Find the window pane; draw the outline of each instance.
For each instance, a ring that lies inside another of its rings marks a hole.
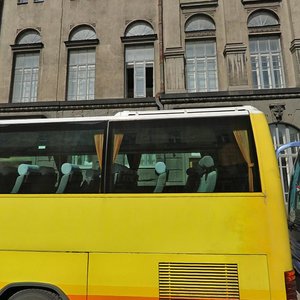
[[[146,96],[151,97],[153,97],[153,66],[147,66],[146,69]]]
[[[186,66],[186,82],[188,92],[202,92],[213,91],[217,90],[217,68],[216,51],[216,47],[215,42],[207,41],[191,42],[187,41],[186,44],[187,53]],[[191,49],[196,49],[192,53]]]
[[[214,22],[208,17],[204,15],[197,15],[192,17],[187,21],[185,31],[188,32],[198,31],[205,30],[214,30],[215,28]]]
[[[151,26],[145,22],[135,22],[134,24],[130,25],[125,34],[126,37],[135,36],[142,36],[155,34]]]
[[[138,97],[144,97],[146,96],[145,91],[145,68],[144,64],[136,64],[135,67],[135,96]]]
[[[21,33],[18,37],[16,43],[19,44],[29,44],[40,43],[42,42],[40,34],[35,30],[26,30],[26,31]]]
[[[94,30],[94,29],[89,26],[81,26],[72,31],[72,32],[69,38],[70,41],[87,40],[92,40],[97,38],[96,34]]]
[[[63,124],[45,124],[10,126],[7,131],[0,134],[0,141],[2,145],[0,156],[0,170],[6,169],[7,174],[1,176],[2,183],[0,186],[0,193],[38,194],[57,193],[100,193],[100,167],[103,163],[99,161],[103,148],[101,141],[101,134],[104,139],[104,124],[100,123],[85,125],[65,123]],[[14,184],[18,180],[19,185]],[[38,132],[35,128],[39,128]]]
[[[268,40],[264,40],[263,39],[259,40],[259,51],[262,52],[267,52],[268,50]]]
[[[12,102],[29,102],[36,101],[37,99],[38,76],[39,70],[39,53],[27,53],[23,54],[17,54],[15,60],[14,76],[13,85],[13,89]]]
[[[256,38],[250,38],[250,51],[252,72],[253,88],[280,88],[284,87],[284,80],[282,66],[282,62],[280,46],[280,42],[279,38],[269,37],[260,37]],[[256,45],[260,46],[257,49]]]
[[[153,70],[154,52],[154,46],[134,46],[132,47],[127,47],[125,51],[126,67],[126,75],[127,85],[126,83],[127,91],[127,97],[140,97],[153,96],[153,90],[154,74]]]
[[[248,26],[251,27],[259,27],[277,25],[278,23],[278,22],[274,14],[270,12],[262,11],[258,11],[260,12],[253,13],[250,17],[248,22]]]
[[[218,173],[217,181],[211,192],[228,192],[249,191],[248,168],[239,148],[234,132],[243,133],[248,138],[251,160],[254,165],[253,171],[255,191],[260,191],[259,175],[253,140],[248,117],[226,118],[204,118],[170,119],[166,120],[146,121],[112,122],[111,127],[111,146],[108,173],[108,192],[117,193],[152,193],[157,191],[157,185],[164,183],[160,192],[167,193],[202,192],[200,180],[192,184],[189,176],[201,166],[201,158],[210,160],[212,170],[217,169]],[[166,169],[156,170],[157,164],[164,165]],[[162,180],[163,174],[167,169],[168,176]]]
[[[94,48],[89,50],[74,50],[70,51],[69,55],[68,78],[68,91],[67,100],[90,100],[94,99],[95,79],[95,52]]]

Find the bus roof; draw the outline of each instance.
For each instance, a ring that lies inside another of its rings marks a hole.
[[[96,121],[117,121],[140,120],[162,119],[167,118],[177,118],[206,117],[229,116],[236,116],[247,115],[257,113],[263,113],[251,106],[234,106],[232,107],[215,107],[207,108],[185,109],[167,110],[145,111],[123,111],[118,113],[113,116],[103,116],[81,117],[53,118],[38,118],[29,119],[31,118],[21,119],[10,119],[0,120],[0,125],[26,124],[61,123],[79,122]]]

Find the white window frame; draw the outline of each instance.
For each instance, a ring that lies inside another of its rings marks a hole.
[[[259,50],[255,51],[250,51],[251,67],[252,73],[253,87],[256,89],[264,89],[281,88],[285,87],[285,81],[284,76],[280,41],[279,36],[276,40],[278,43],[278,50],[271,50],[270,42],[275,39],[273,37],[263,37],[264,41],[267,41],[268,47],[269,48],[264,51]],[[250,38],[251,43],[256,43],[256,49],[259,49],[259,41],[263,38],[260,37],[256,38]],[[276,84],[276,79],[275,73],[278,72],[279,85]],[[274,69],[274,64],[277,59],[278,67]],[[265,74],[267,74],[268,84],[264,78]]]
[[[67,99],[68,101],[89,100],[95,100],[95,83],[96,61],[96,53],[95,48],[90,48],[88,49],[70,49],[69,53],[68,74],[68,82]],[[80,55],[83,55],[86,54],[87,60],[80,63],[78,60]],[[89,59],[90,54],[94,56],[92,63]],[[71,63],[73,59],[77,60],[75,64]],[[77,58],[73,57],[73,55],[77,55]]]
[[[218,73],[217,66],[216,45],[215,41],[202,40],[200,41],[186,41],[186,47],[189,46],[194,45],[194,48],[201,44],[203,45],[206,50],[206,45],[213,44],[214,48],[214,55],[207,55],[205,50],[205,53],[203,56],[197,55],[196,50],[194,56],[189,57],[186,50],[186,86],[188,92],[203,92],[218,91]],[[214,68],[211,70],[209,70],[209,64],[214,65]],[[214,86],[210,88],[210,81],[215,82]],[[200,85],[200,80],[204,80],[204,85]],[[194,67],[194,71],[190,71],[190,67]],[[200,70],[201,64],[205,67]]]
[[[153,92],[151,96],[154,96],[155,86],[154,73],[154,46],[150,45],[152,46],[135,46],[136,50],[137,51],[147,49],[152,51],[153,57],[149,58],[145,57],[136,59],[128,59],[126,54],[125,53],[126,67],[126,75],[127,73],[127,69],[132,68],[133,68],[134,72],[133,78],[134,86],[134,93],[133,97],[136,98],[142,98],[147,96],[146,83],[147,78],[146,77],[146,69],[147,67],[151,67],[153,72],[152,81],[153,88]],[[142,70],[142,76],[139,76],[138,71],[138,69]],[[143,81],[142,86],[138,84],[139,79]],[[124,50],[127,51],[134,48],[132,47],[128,47]],[[128,78],[126,78],[126,87],[127,89],[127,84]],[[141,92],[138,91],[141,86]],[[126,91],[126,94],[128,94],[128,91]]]
[[[91,26],[85,25],[81,25],[72,30],[69,36],[69,41],[65,43],[69,48],[68,56],[67,79],[67,88],[66,97],[68,101],[89,100],[94,100],[95,98],[96,63],[96,47],[91,46],[99,43],[95,30]]]
[[[28,29],[23,31],[17,36],[15,45],[12,45],[13,50],[15,50],[14,57],[13,73],[12,90],[11,99],[13,103],[28,102],[37,102],[37,94],[39,77],[40,61],[40,52],[39,50],[42,46],[42,40],[40,35],[38,31],[32,29]]]
[[[14,71],[13,88],[12,101],[13,103],[28,102],[36,102],[37,100],[38,77],[39,73],[39,66],[40,52],[31,52],[27,53],[15,53],[15,64]],[[34,61],[34,64],[29,64]]]

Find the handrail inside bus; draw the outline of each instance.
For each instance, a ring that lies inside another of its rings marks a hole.
[[[276,152],[276,156],[278,159],[280,152],[281,152],[287,149],[287,148],[296,147],[300,147],[300,141],[294,141],[296,142],[291,142],[283,145],[278,148],[277,148]]]

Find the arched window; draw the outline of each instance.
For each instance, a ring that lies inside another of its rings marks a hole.
[[[153,97],[154,93],[154,47],[153,42],[156,36],[152,27],[150,24],[144,21],[137,21],[128,25],[126,29],[122,40],[125,44],[125,61],[126,95],[128,98],[149,97]]]
[[[96,51],[95,45],[99,44],[95,30],[90,26],[86,25],[82,25],[77,27],[71,31],[68,42],[66,42],[67,47],[69,47],[68,70],[67,100],[93,100],[95,97],[95,87]]]
[[[12,102],[33,102],[37,100],[38,81],[39,73],[40,50],[42,47],[42,40],[39,32],[33,29],[29,29],[23,31],[17,36],[15,44],[11,47],[14,51],[14,61],[12,89]]]
[[[97,38],[96,33],[92,27],[84,25],[82,26],[76,27],[71,33],[68,40],[73,41],[91,40],[95,40]]]
[[[282,88],[285,86],[281,51],[279,22],[274,13],[264,10],[260,10],[251,14],[248,19],[249,40],[253,87],[256,89]]]
[[[139,22],[134,22],[134,23],[129,25],[126,30],[125,33],[125,37],[140,36],[154,35],[154,31],[152,27],[147,23],[142,21],[137,21]]]
[[[212,19],[209,17],[205,15],[197,15],[192,17],[186,22],[185,31],[186,32],[201,31],[208,30],[215,30],[215,25]]]
[[[186,86],[188,92],[205,92],[218,90],[217,67],[216,40],[215,42],[215,25],[213,20],[209,17],[203,14],[199,14],[193,16],[187,20],[185,27],[186,39],[186,48],[185,52],[186,62]],[[197,33],[205,32],[203,37],[200,33],[199,38],[193,34],[199,32]],[[211,37],[208,40],[207,36]]]
[[[275,124],[270,124],[270,128],[272,136],[275,149],[287,143],[296,141],[300,141],[300,130],[293,126],[288,124],[280,123],[273,123]],[[296,159],[297,153],[295,148],[289,148],[284,151],[280,153],[278,161],[281,175],[282,183],[286,202],[288,199],[289,184],[293,171],[293,167],[295,159]]]
[[[36,30],[28,29],[30,30],[25,30],[25,31],[20,33],[17,37],[16,42],[16,44],[20,45],[27,44],[33,44],[40,43],[42,42],[40,34]]]
[[[266,11],[259,11],[252,14],[251,14],[248,20],[248,27],[260,27],[278,25],[279,23],[277,18],[273,13]]]

